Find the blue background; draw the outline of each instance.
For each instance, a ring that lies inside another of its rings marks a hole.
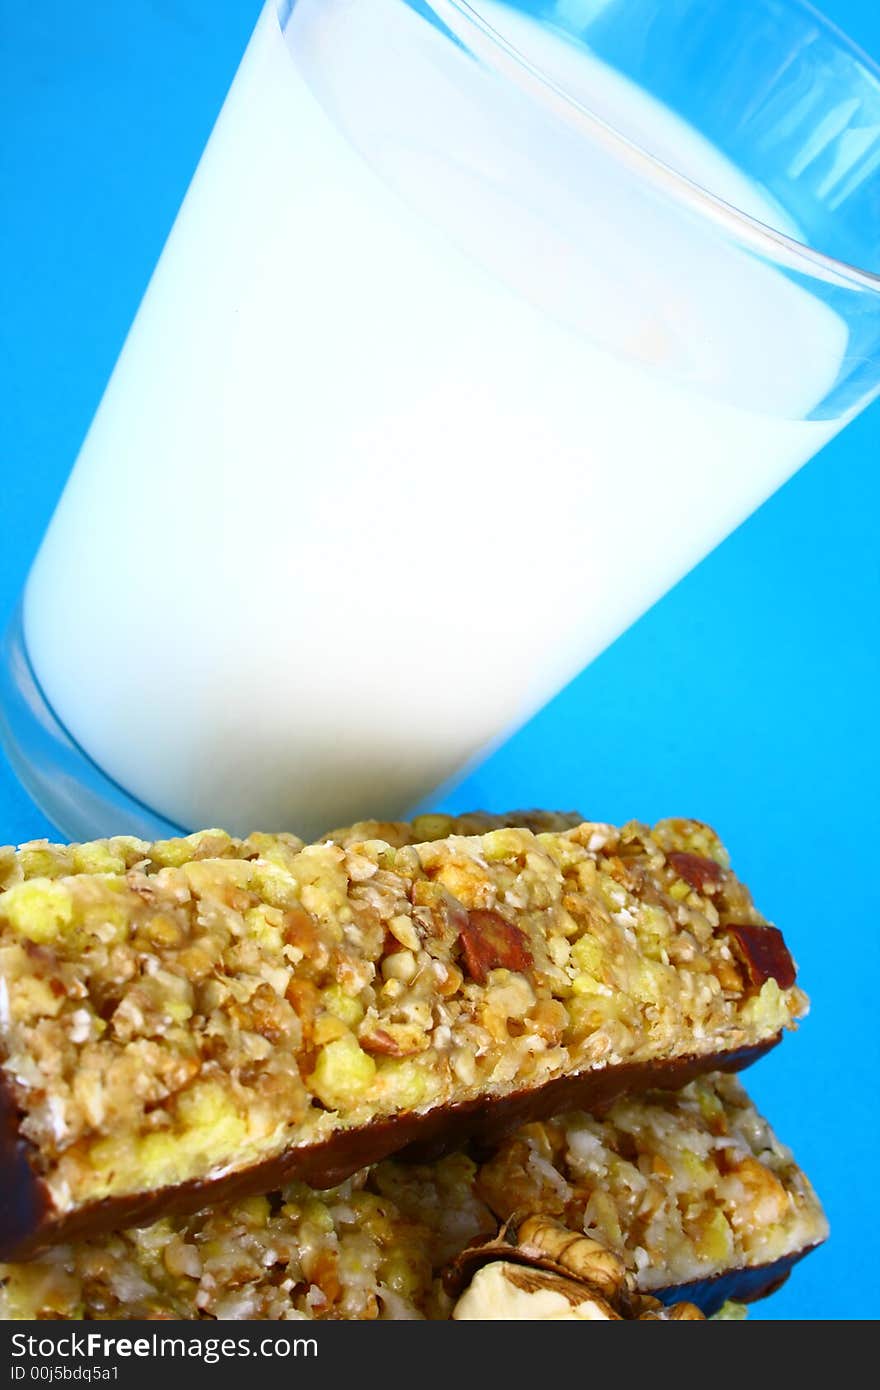
[[[454,807],[577,806],[597,820],[691,814],[717,825],[763,910],[785,928],[814,1007],[801,1031],[749,1075],[750,1089],[813,1179],[830,1214],[833,1236],[754,1317],[867,1318],[876,1316],[877,998],[880,958],[876,912],[880,813],[877,719],[880,660],[877,641],[880,406],[876,404],[457,791]],[[0,538],[0,619],[10,612],[259,11],[261,0],[0,0],[0,171],[2,283],[2,534]],[[0,762],[0,841],[50,834],[52,830]],[[825,0],[825,11],[876,57],[880,57],[880,9],[875,0]]]

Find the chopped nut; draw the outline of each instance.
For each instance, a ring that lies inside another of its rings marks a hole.
[[[401,914],[390,919],[388,926],[390,932],[405,948],[414,953],[419,950],[421,943],[418,932],[411,917]]]
[[[359,1035],[360,1044],[368,1053],[386,1055],[394,1057],[404,1057],[423,1052],[429,1045],[429,1040],[424,1031],[414,1025],[389,1023],[381,1027],[371,1027]]]
[[[713,972],[726,993],[733,995],[741,995],[743,991],[743,982],[740,973],[733,962],[720,957],[713,965]]]
[[[460,929],[466,967],[472,979],[481,984],[485,983],[490,971],[496,968],[503,968],[516,972],[528,972],[534,961],[526,938],[520,930],[495,911],[471,909],[462,923]]]
[[[736,924],[726,923],[723,929],[730,939],[734,951],[744,968],[752,991],[759,991],[767,979],[774,979],[781,989],[788,989],[795,983],[796,969],[781,932],[777,928],[767,925]]]
[[[703,894],[710,895],[717,892],[723,880],[723,872],[719,864],[713,860],[688,852],[674,851],[667,854],[667,861],[679,878],[683,880],[692,888]]]

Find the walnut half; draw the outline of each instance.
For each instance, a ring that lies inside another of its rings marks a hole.
[[[458,1298],[451,1317],[462,1320],[703,1320],[703,1314],[691,1303],[680,1303],[668,1308],[652,1297],[637,1293],[621,1259],[594,1239],[572,1231],[550,1217],[529,1215],[510,1221],[494,1238],[467,1247],[451,1264],[443,1276],[447,1291]]]

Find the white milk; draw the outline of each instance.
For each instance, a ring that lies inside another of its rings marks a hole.
[[[606,145],[547,113],[512,81],[491,76],[398,0],[299,0],[283,36],[274,2],[267,5],[53,521],[26,590],[25,635],[34,670],[59,719],[103,771],[157,812],[183,826],[286,827],[308,834],[361,815],[400,814],[536,708],[620,633],[838,429],[841,421],[803,421],[833,383],[846,345],[843,323],[777,272],[728,248],[697,218],[651,192]],[[777,227],[781,216],[726,161],[671,115],[571,44],[498,6],[481,5],[511,40],[571,92],[678,168]]]

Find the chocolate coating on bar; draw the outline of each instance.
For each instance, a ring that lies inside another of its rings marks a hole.
[[[652,1294],[666,1305],[687,1301],[694,1303],[708,1317],[715,1313],[728,1301],[751,1303],[772,1294],[786,1282],[794,1265],[818,1248],[818,1244],[810,1244],[771,1263],[741,1267],[700,1281],[651,1289]]]
[[[52,1204],[48,1189],[32,1169],[33,1146],[18,1133],[19,1116],[0,1072],[0,1170],[3,1174],[3,1181],[0,1185],[0,1258],[8,1258],[4,1252],[22,1250],[27,1254],[39,1246],[32,1246],[33,1235],[52,1226]]]
[[[314,1145],[294,1147],[268,1161],[213,1177],[140,1193],[108,1198],[60,1215],[54,1210],[48,1190],[34,1169],[35,1151],[18,1133],[16,1111],[0,1085],[0,1169],[7,1178],[0,1201],[0,1261],[24,1260],[51,1244],[151,1222],[167,1214],[190,1214],[213,1202],[233,1201],[301,1180],[316,1188],[331,1188],[360,1169],[392,1155],[421,1161],[454,1151],[472,1140],[490,1145],[520,1125],[575,1108],[589,1109],[605,1104],[626,1093],[658,1089],[676,1090],[709,1071],[739,1072],[760,1058],[780,1041],[779,1035],[764,1043],[704,1057],[686,1056],[654,1063],[625,1064],[554,1079],[538,1087],[495,1098],[484,1097],[420,1112],[407,1112],[334,1134]]]

